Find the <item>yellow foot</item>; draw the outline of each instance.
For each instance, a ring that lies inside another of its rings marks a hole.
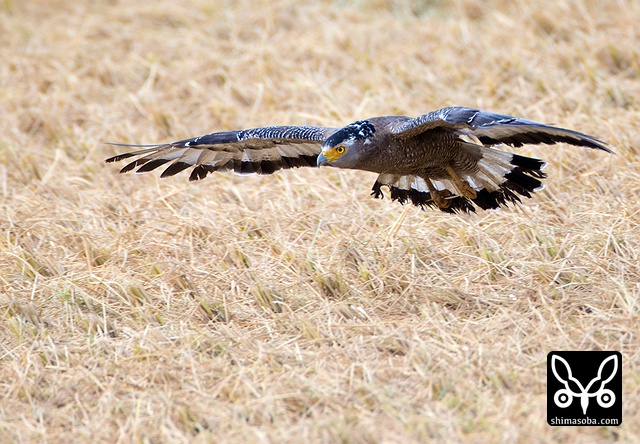
[[[436,205],[440,208],[448,208],[451,202],[447,198],[452,196],[452,193],[448,190],[437,190],[433,185],[430,180],[426,180],[428,186],[431,197]]]
[[[431,193],[433,200],[439,208],[448,208],[449,206],[449,202],[445,197],[444,193],[443,193],[439,191],[434,192],[436,193]]]
[[[459,186],[463,196],[470,199],[475,199],[477,196],[477,192],[470,185],[466,180],[464,180],[457,186]]]
[[[453,169],[453,168],[449,166],[445,168],[455,185],[458,190],[461,194],[463,196],[470,199],[474,199],[477,197],[477,193],[470,185],[466,180],[462,180]]]

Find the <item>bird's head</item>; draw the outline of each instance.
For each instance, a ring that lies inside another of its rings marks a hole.
[[[366,120],[352,123],[339,130],[326,139],[322,145],[322,150],[317,159],[317,166],[332,166],[342,168],[353,168],[358,169],[362,167],[362,161],[361,157],[365,155],[366,149],[363,148],[372,143],[372,139],[376,130],[374,124]]]

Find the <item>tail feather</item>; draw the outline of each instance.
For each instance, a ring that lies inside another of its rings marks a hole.
[[[542,171],[546,166],[546,162],[539,159],[527,157],[515,154],[512,154],[511,165],[515,165],[519,171],[523,172],[537,178],[546,178],[546,174]]]

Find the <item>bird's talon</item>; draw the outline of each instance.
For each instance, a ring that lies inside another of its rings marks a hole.
[[[471,199],[476,199],[477,195],[476,191],[471,187],[468,181],[461,179],[452,167],[448,166],[446,169],[451,179],[462,196]]]
[[[448,208],[450,204],[449,198],[453,196],[448,190],[432,190],[431,195],[434,202],[439,208]]]
[[[461,186],[461,190],[460,190],[463,196],[469,199],[473,199],[477,198],[477,192],[471,187],[467,180],[463,181],[462,180]]]

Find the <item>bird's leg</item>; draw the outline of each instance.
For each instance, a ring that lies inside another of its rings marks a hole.
[[[450,203],[446,198],[451,195],[446,189],[441,191],[436,189],[431,180],[427,178],[425,181],[429,190],[430,195],[436,205],[440,208],[448,208]]]
[[[466,180],[462,180],[451,166],[447,166],[446,170],[449,175],[454,183],[456,187],[465,198],[474,199],[478,196],[476,192],[470,185]]]

